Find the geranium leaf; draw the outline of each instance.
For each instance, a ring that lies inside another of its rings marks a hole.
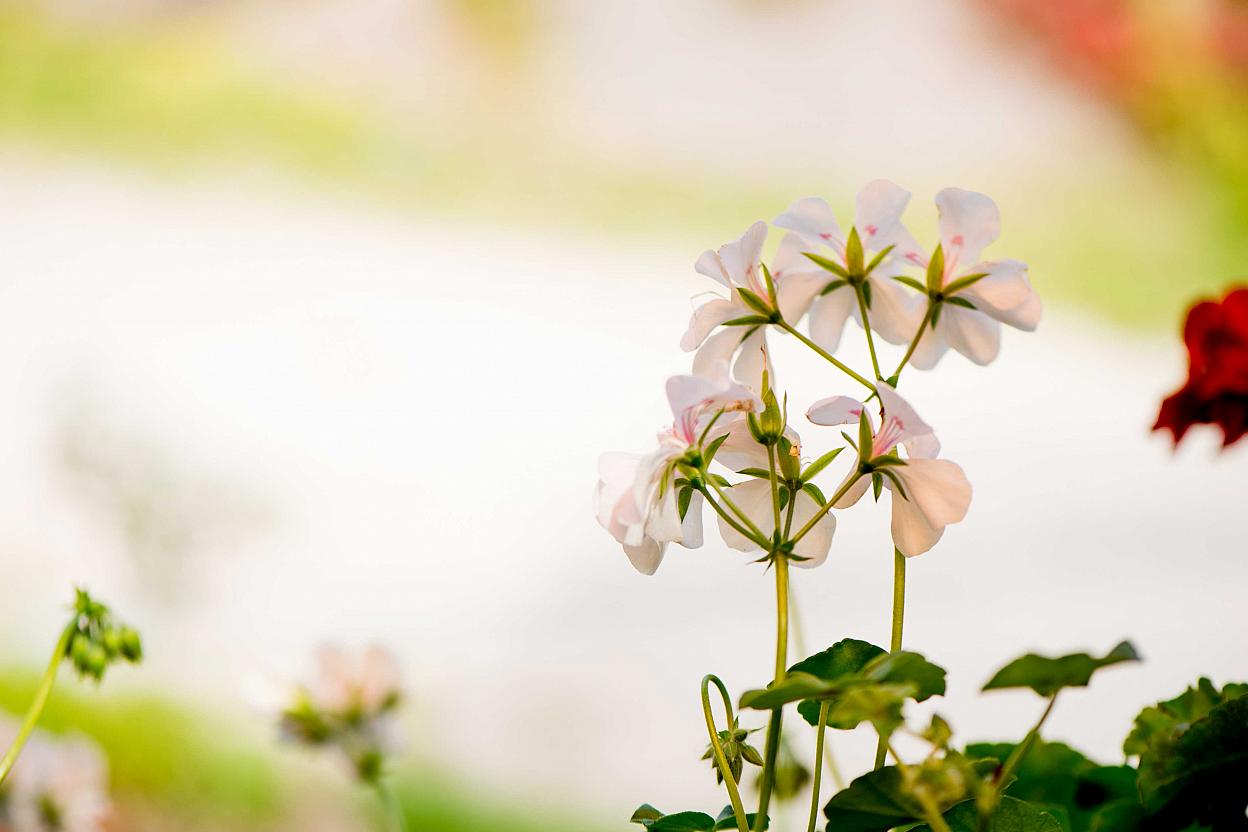
[[[789,668],[789,673],[806,673],[827,681],[832,681],[857,673],[873,659],[887,653],[883,649],[866,641],[849,638],[837,642],[827,649],[805,659]],[[798,705],[798,713],[809,723],[817,726],[820,706],[818,701],[804,701]]]
[[[1062,832],[1062,825],[1054,815],[1037,807],[1016,798],[1003,797],[993,813],[987,828],[988,832]],[[956,805],[944,813],[943,817],[952,832],[977,832],[980,828],[975,800],[966,800]],[[914,832],[931,832],[929,825],[923,825],[915,828]]]
[[[1103,657],[1095,658],[1086,653],[1071,654],[1055,658],[1044,657],[1036,654],[1028,654],[1009,663],[995,674],[983,688],[984,691],[998,689],[1027,687],[1043,696],[1050,696],[1065,687],[1086,687],[1093,673],[1102,668],[1129,661],[1139,661],[1140,657],[1131,644],[1123,641]]]
[[[828,822],[828,829],[837,832],[881,832],[921,820],[922,810],[918,803],[904,791],[900,771],[894,766],[887,766],[857,778],[845,789],[834,795],[824,807],[824,814]]]
[[[1123,750],[1129,757],[1143,754],[1152,743],[1155,737],[1162,736],[1195,722],[1205,716],[1216,706],[1248,694],[1248,684],[1227,684],[1220,692],[1209,679],[1202,677],[1194,688],[1190,686],[1182,695],[1143,709],[1135,720],[1133,729],[1124,742]]]
[[[789,703],[827,694],[840,689],[835,685],[810,674],[800,672],[788,674],[783,680],[774,683],[767,688],[748,691],[741,696],[740,707],[744,709],[771,710]]]
[[[680,812],[664,816],[652,822],[648,827],[651,832],[710,832],[716,827],[716,820],[709,815],[701,812]]]
[[[900,651],[875,658],[863,670],[861,675],[868,679],[883,684],[911,684],[915,687],[914,700],[921,702],[935,695],[944,695],[946,688],[946,670],[928,661],[920,654],[908,651]]]
[[[636,823],[645,826],[649,826],[659,819],[663,817],[663,813],[653,806],[649,804],[642,804],[633,814],[629,822]]]

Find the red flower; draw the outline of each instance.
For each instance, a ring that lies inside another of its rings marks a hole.
[[[1189,311],[1184,328],[1184,338],[1189,354],[1189,376],[1184,386],[1163,401],[1154,430],[1166,429],[1172,432],[1176,445],[1192,425],[1199,424],[1217,424],[1224,433],[1223,447],[1229,446],[1248,433],[1248,287],[1231,291],[1221,302],[1206,301],[1198,303]]]

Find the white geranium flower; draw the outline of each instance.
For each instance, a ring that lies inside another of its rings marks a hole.
[[[881,382],[876,389],[883,407],[883,422],[877,431],[870,412],[861,401],[845,396],[835,396],[816,402],[806,414],[815,425],[857,424],[864,411],[873,426],[871,448],[860,450],[860,457],[871,470],[881,476],[885,487],[892,491],[892,536],[897,549],[907,557],[917,556],[931,549],[941,537],[947,525],[959,522],[965,517],[971,498],[971,487],[961,467],[951,461],[935,458],[941,447],[932,430],[897,392],[887,384]],[[836,504],[835,508],[846,508],[856,503],[871,484],[872,476],[861,476]],[[899,444],[907,451],[907,458],[900,460],[893,453]],[[896,493],[898,483],[903,493]]]
[[[667,395],[674,419],[672,426],[658,435],[658,447],[648,454],[606,453],[600,457],[595,506],[598,522],[621,544],[634,567],[645,575],[654,574],[661,562],[668,543],[677,542],[689,549],[702,546],[702,496],[694,490],[682,523],[673,474],[677,463],[698,446],[713,419],[719,427],[740,419],[742,413],[761,409],[763,403],[751,389],[730,379],[727,361],[718,361],[711,367],[708,375],[678,375],[667,380]]]
[[[94,743],[83,737],[56,738],[37,731],[29,740],[3,788],[4,792],[0,807],[0,827],[15,832],[101,832],[112,809],[107,793],[107,763],[102,753]]]
[[[936,195],[943,262],[938,290],[952,290],[955,301],[940,304],[936,326],[927,328],[909,361],[918,369],[932,369],[950,346],[978,365],[987,365],[1000,354],[1001,322],[1025,331],[1035,331],[1042,314],[1042,305],[1029,280],[1027,264],[1015,260],[981,260],[982,250],[998,238],[1000,230],[1000,212],[994,201],[986,195],[955,188],[945,188]],[[904,251],[901,256],[925,269],[929,267],[929,258],[915,246]],[[974,308],[959,305],[957,299],[967,302]],[[958,281],[973,281],[963,287]]]
[[[696,309],[681,340],[681,348],[687,352],[696,350],[693,366],[694,374],[708,374],[715,363],[736,359],[732,366],[733,378],[761,393],[764,367],[774,381],[775,376],[767,355],[766,342],[766,326],[731,326],[715,332],[724,322],[760,314],[742,300],[740,289],[746,289],[767,302],[769,293],[761,266],[761,251],[767,235],[767,225],[760,221],[754,223],[740,239],[723,245],[717,250],[707,250],[696,261],[695,270],[716,281],[728,291],[728,296],[707,301]],[[784,286],[820,270],[801,254],[806,245],[798,236],[789,233],[782,240],[770,272],[779,297]]]
[[[335,645],[322,645],[316,651],[317,673],[305,690],[310,701],[317,709],[330,714],[357,714],[366,719],[373,718],[394,707],[401,695],[400,677],[397,664],[392,654],[378,645],[371,645],[358,655]]]
[[[770,539],[775,530],[775,516],[770,479],[755,477],[733,486],[728,493],[734,504]],[[745,421],[737,421],[727,429],[727,437],[716,454],[716,460],[737,471],[752,468],[766,470],[769,465],[767,449],[753,438]],[[804,559],[792,561],[797,567],[811,568],[821,565],[827,559],[837,522],[828,511],[795,546],[792,553]],[[798,490],[789,530],[791,534],[802,528],[823,506],[806,490]],[[724,542],[731,548],[746,552],[758,550],[758,545],[719,517],[719,528]],[[792,456],[800,460],[801,447],[799,434],[787,427],[785,433]],[[787,505],[781,512],[782,524],[787,519]],[[777,453],[782,453],[783,444],[775,446]]]
[[[886,179],[869,182],[858,194],[854,227],[857,231],[869,266],[873,255],[895,246],[866,277],[871,299],[869,314],[872,329],[890,343],[905,344],[912,338],[922,314],[921,299],[907,292],[893,278],[898,264],[909,262],[901,258],[900,251],[917,250],[917,246],[900,220],[911,194]],[[839,344],[846,320],[851,316],[861,325],[861,316],[854,288],[827,270],[820,269],[813,274],[790,280],[779,291],[781,310],[787,321],[794,324],[809,310],[810,334],[813,341],[827,351],[834,352]],[[847,233],[842,231],[829,205],[820,198],[806,198],[796,202],[774,221],[774,225],[796,231],[807,247],[803,250],[829,258],[851,274],[854,266],[847,259]],[[820,294],[834,281],[842,284],[824,294]]]

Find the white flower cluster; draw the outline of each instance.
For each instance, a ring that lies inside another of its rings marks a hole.
[[[912,557],[932,549],[948,525],[964,519],[972,491],[960,466],[937,457],[941,447],[932,430],[894,389],[905,366],[931,370],[950,348],[983,366],[998,357],[1002,323],[1030,332],[1037,326],[1042,310],[1022,261],[982,259],[983,250],[1000,235],[1000,214],[994,202],[985,195],[950,187],[937,193],[940,243],[928,254],[901,222],[911,194],[891,182],[876,180],[859,191],[855,224],[844,233],[825,200],[800,199],[773,222],[786,231],[770,268],[760,261],[769,226],[756,221],[740,239],[700,255],[694,269],[717,282],[726,295],[703,303],[694,312],[680,347],[694,353],[692,374],[673,377],[666,386],[674,421],[649,454],[608,453],[600,459],[596,503],[597,519],[621,545],[638,571],[654,573],[669,542],[692,548],[701,546],[704,502],[715,508],[724,542],[734,549],[785,554],[798,566],[814,567],[826,560],[836,523],[830,509],[848,509],[870,488],[892,491],[892,537],[899,552]],[[801,470],[801,440],[779,411],[767,338],[772,333],[795,337],[870,390],[865,402],[845,396],[826,397],[809,408],[808,419],[816,425],[860,424],[856,463],[830,501],[809,480],[831,460]],[[864,329],[872,357],[874,381],[834,357],[850,317]],[[891,377],[880,371],[873,335],[908,348]],[[769,437],[760,426],[769,408],[777,412],[782,432]],[[751,478],[734,484],[709,468],[712,462]]]

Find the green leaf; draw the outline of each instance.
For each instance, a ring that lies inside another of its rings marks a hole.
[[[862,640],[848,638],[837,642],[827,649],[803,660],[789,668],[789,673],[805,673],[827,681],[833,681],[856,674],[873,659],[887,653],[882,648]],[[798,713],[809,723],[818,726],[819,701],[806,701],[798,705]]]
[[[1095,658],[1085,653],[1070,654],[1056,658],[1045,657],[1034,654],[1028,654],[1009,663],[995,674],[983,688],[984,691],[998,689],[1028,687],[1041,696],[1050,696],[1065,687],[1082,687],[1087,686],[1093,673],[1102,668],[1129,661],[1139,661],[1140,657],[1132,645],[1124,640],[1103,657]]]
[[[988,832],[1061,832],[1061,824],[1052,814],[1015,798],[1003,797],[993,814],[987,827]],[[979,829],[977,808],[974,800],[965,800],[946,811],[943,816],[952,832],[975,832]],[[915,828],[914,832],[931,832],[930,826],[925,825]]]
[[[701,812],[680,812],[664,816],[650,823],[648,828],[652,832],[709,832],[716,828],[716,820],[709,815]]]
[[[825,469],[844,449],[844,447],[839,447],[821,456],[808,465],[801,473],[800,478],[803,482],[808,482]]]
[[[741,697],[739,705],[742,709],[771,710],[789,703],[818,696],[825,696],[840,689],[837,685],[807,673],[799,672],[789,674],[779,682],[775,682],[767,688],[747,691]]]
[[[1229,683],[1220,692],[1208,678],[1202,677],[1195,688],[1190,687],[1178,697],[1146,708],[1136,717],[1133,729],[1124,742],[1123,749],[1127,756],[1136,756],[1144,753],[1156,737],[1178,731],[1204,717],[1216,706],[1248,694],[1248,685]]]
[[[1145,813],[1137,797],[1110,802],[1099,808],[1093,816],[1087,832],[1138,832],[1144,824]]]
[[[633,814],[630,819],[630,823],[636,823],[648,827],[655,821],[663,817],[663,813],[650,804],[642,804]]]
[[[1159,829],[1184,829],[1195,822],[1217,829],[1243,829],[1248,802],[1248,732],[1248,697],[1240,696],[1212,709],[1188,728],[1157,737],[1140,759],[1139,790],[1145,808],[1151,816],[1151,824]]]
[[[855,226],[851,228],[846,244],[846,266],[851,275],[858,276],[864,274],[864,252],[860,236]]]
[[[861,675],[867,679],[882,684],[911,684],[915,690],[913,697],[915,701],[922,702],[934,695],[944,695],[946,688],[946,670],[928,661],[920,654],[908,651],[900,651],[875,658],[862,670]]]
[[[902,283],[922,293],[926,293],[927,289],[923,283],[913,277],[906,275],[895,275],[892,279]]]
[[[938,292],[942,290],[943,274],[944,270],[945,260],[943,249],[943,244],[938,244],[929,262],[926,274],[926,290],[929,292]]]
[[[841,729],[852,729],[864,722],[871,722],[881,736],[888,736],[904,723],[903,708],[906,701],[915,696],[915,687],[912,682],[895,683],[857,684],[849,687],[834,699],[828,714],[828,725]]]
[[[736,830],[738,826],[735,819],[735,815],[731,811],[731,807],[729,807],[729,812],[727,817],[723,817],[717,820],[713,828],[715,830]],[[757,813],[746,813],[746,823],[749,828],[753,829],[755,821],[757,817]],[[762,829],[769,829],[769,818],[764,818],[762,826]]]
[[[1006,794],[1030,803],[1059,808],[1068,821],[1067,828],[1073,832],[1086,832],[1091,826],[1094,817],[1103,806],[1119,800],[1132,800],[1138,804],[1135,770],[1128,766],[1101,766],[1065,744],[1037,740],[1015,770],[1016,779],[1005,789]],[[1016,748],[1012,743],[980,743],[966,746],[967,757],[986,757],[1005,761]]]
[[[896,766],[887,766],[857,778],[845,789],[835,794],[825,806],[824,811],[830,832],[881,832],[921,820],[922,812],[920,805],[905,792],[900,771]]]
[[[763,325],[771,323],[771,317],[760,315],[750,315],[748,316],[738,317],[723,322],[721,326],[754,326]]]
[[[835,274],[841,278],[847,280],[850,276],[846,269],[838,263],[825,257],[814,253],[804,252],[803,255],[820,267]]]

